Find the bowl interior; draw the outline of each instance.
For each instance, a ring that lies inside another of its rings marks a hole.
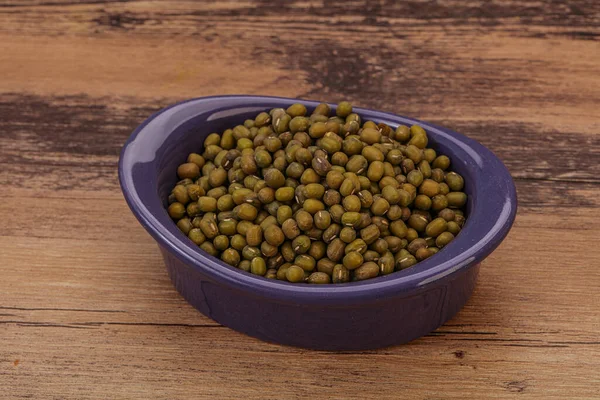
[[[168,108],[152,116],[133,133],[123,150],[120,162],[120,180],[127,201],[142,224],[160,244],[173,250],[179,257],[200,268],[208,267],[219,279],[238,280],[247,286],[258,285],[277,286],[294,292],[300,286],[255,276],[236,269],[203,252],[181,233],[169,217],[165,209],[167,197],[177,180],[176,173],[177,166],[184,162],[190,152],[201,152],[204,138],[212,132],[219,133],[274,107],[286,107],[295,102],[302,102],[311,112],[318,102],[279,98],[244,96],[223,96],[191,100]],[[451,168],[465,178],[465,191],[468,195],[466,224],[456,239],[438,253],[410,268],[399,272],[365,281],[339,285],[330,285],[326,288],[306,287],[301,291],[345,291],[344,287],[352,286],[353,290],[360,286],[379,285],[381,290],[400,281],[402,285],[395,290],[405,290],[426,284],[449,275],[484,258],[496,247],[508,232],[516,211],[516,197],[512,180],[503,164],[487,149],[475,141],[449,130],[416,120],[378,111],[356,108],[363,121],[383,122],[395,128],[400,124],[419,124],[428,132],[430,147],[452,159]]]
[[[256,108],[251,110],[239,109],[230,116],[209,121],[199,116],[193,118],[176,128],[170,136],[172,144],[158,161],[158,178],[156,188],[156,194],[166,209],[167,205],[167,198],[178,179],[175,172],[178,166],[186,161],[187,155],[191,152],[202,153],[202,146],[205,138],[212,133],[220,134],[225,130],[242,124],[247,119],[252,119],[259,113],[263,111],[268,112],[272,107]],[[451,151],[438,142],[435,134],[429,136],[429,147],[433,148],[440,155],[448,155],[453,161],[451,169],[463,176],[465,180],[465,192],[469,195],[466,207],[467,215],[473,206],[472,196],[476,191],[476,180],[472,179],[472,170],[468,168],[466,163],[462,163],[454,157],[450,156]],[[395,129],[400,124],[393,121],[386,121],[379,119],[373,119],[375,123],[385,122]],[[310,107],[307,112],[311,113],[314,107]],[[365,117],[363,112],[361,119]]]

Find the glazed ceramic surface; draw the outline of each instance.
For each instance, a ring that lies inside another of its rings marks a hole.
[[[124,196],[133,213],[160,247],[170,278],[183,297],[205,315],[230,328],[267,341],[308,348],[327,350],[351,350],[379,348],[408,342],[434,330],[457,313],[469,298],[474,288],[481,261],[495,249],[509,232],[515,217],[517,205],[515,187],[507,169],[492,152],[477,142],[450,130],[412,119],[388,113],[358,108],[354,109],[363,119],[386,123],[393,127],[418,123],[426,130],[430,138],[429,146],[452,159],[452,169],[463,176],[468,197],[466,224],[456,239],[437,254],[403,271],[361,282],[331,285],[292,284],[255,276],[232,267],[198,249],[176,226],[165,211],[166,199],[177,179],[175,171],[178,165],[184,162],[190,152],[200,152],[204,138],[212,132],[221,132],[274,107],[286,107],[295,102],[303,103],[311,111],[319,102],[283,98],[255,96],[215,96],[190,100],[169,107],[153,115],[134,131],[123,148],[119,164],[119,177]]]

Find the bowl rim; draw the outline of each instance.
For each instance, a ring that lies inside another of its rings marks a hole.
[[[408,269],[365,281],[331,285],[301,285],[259,277],[239,270],[201,251],[182,235],[173,234],[142,201],[138,193],[138,185],[156,183],[144,176],[144,183],[132,173],[133,166],[142,163],[157,163],[156,157],[152,159],[142,140],[150,138],[163,146],[175,128],[187,120],[177,120],[184,115],[197,115],[212,111],[214,116],[226,110],[263,105],[265,109],[299,102],[313,109],[320,101],[268,96],[242,95],[221,95],[194,98],[176,103],[160,110],[149,117],[132,132],[121,150],[118,168],[119,181],[124,197],[133,214],[159,245],[184,263],[215,280],[232,288],[249,292],[260,297],[268,297],[282,301],[307,304],[346,304],[350,302],[381,301],[392,296],[407,294],[453,278],[462,271],[480,262],[494,250],[507,235],[515,219],[517,207],[516,189],[509,172],[503,163],[488,149],[476,141],[453,131],[427,122],[390,113],[355,106],[352,110],[362,116],[368,115],[370,119],[396,126],[400,124],[419,124],[427,131],[433,142],[445,142],[439,146],[461,154],[460,162],[475,178],[476,190],[468,219],[461,232],[446,249]],[[173,128],[165,132],[165,123],[152,123],[159,120],[169,122]],[[335,104],[328,103],[334,111]]]

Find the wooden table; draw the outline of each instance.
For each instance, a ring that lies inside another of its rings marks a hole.
[[[197,2],[187,1],[134,1],[0,0],[0,398],[19,398],[244,398],[277,399],[298,397],[444,399],[483,398],[600,399],[600,4],[593,0],[516,1],[409,1],[405,2],[259,1]],[[119,192],[116,167],[119,150],[133,128],[153,111],[183,98],[228,93],[252,93],[339,101],[346,98],[357,105],[386,110],[448,126],[484,143],[503,159],[516,180],[520,205],[517,220],[507,240],[485,261],[474,296],[454,319],[433,333],[406,345],[377,351],[336,353],[315,352],[263,343],[216,324],[188,305],[171,286],[154,242],[134,219]]]

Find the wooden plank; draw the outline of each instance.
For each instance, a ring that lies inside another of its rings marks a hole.
[[[425,399],[505,398],[548,399],[568,392],[571,399],[597,399],[599,381],[591,359],[600,356],[597,349],[578,346],[544,348],[531,346],[524,348],[507,343],[482,340],[477,346],[459,339],[441,340],[437,337],[422,338],[413,344],[375,353],[343,354],[307,352],[289,348],[276,348],[271,345],[249,340],[237,333],[215,329],[116,326],[94,329],[70,329],[53,326],[3,327],[3,337],[12,349],[23,349],[3,353],[4,390],[11,398],[46,397],[48,393],[64,398],[90,399],[104,396],[120,398],[210,398],[257,398],[266,399],[299,398],[318,395],[323,398],[363,399],[373,397],[391,399],[402,397]],[[36,336],[41,348],[34,351],[27,346],[27,339]],[[461,350],[469,343],[469,351]]]
[[[144,100],[109,98],[92,98],[85,96],[47,97],[32,95],[0,94],[0,130],[4,133],[0,138],[0,184],[6,187],[43,187],[49,189],[114,189],[116,180],[116,165],[120,148],[132,130],[149,115],[167,103],[152,104]],[[441,119],[437,116],[430,121],[447,126],[478,140],[500,156],[516,178],[528,178],[600,183],[600,164],[595,161],[600,155],[600,141],[589,127],[581,131],[560,132],[556,129],[547,129],[541,124],[520,122],[516,124],[490,118],[484,121]],[[89,134],[95,135],[93,140],[89,140]]]
[[[96,393],[114,393],[136,397],[186,395],[191,389],[200,395],[213,395],[223,389],[221,378],[235,376],[227,386],[227,396],[238,397],[242,391],[252,398],[261,397],[262,385],[277,387],[277,395],[287,398],[295,393],[333,395],[343,393],[360,398],[369,393],[395,399],[399,389],[408,397],[445,394],[443,398],[502,397],[514,392],[527,394],[532,398],[543,398],[554,393],[575,393],[572,398],[592,398],[598,394],[600,378],[595,360],[600,356],[597,310],[600,300],[596,289],[600,279],[600,271],[584,267],[595,263],[595,254],[584,250],[598,245],[600,235],[574,232],[571,248],[558,248],[552,240],[559,230],[531,229],[527,217],[524,224],[518,224],[504,244],[484,264],[477,289],[465,308],[449,323],[431,335],[404,346],[379,351],[338,354],[311,352],[263,343],[218,326],[185,303],[171,287],[157,252],[150,240],[118,242],[0,237],[0,269],[6,289],[0,294],[0,328],[4,339],[0,354],[11,397],[44,395],[46,390],[66,397],[87,398],[88,388],[76,382],[94,383]],[[587,293],[586,303],[576,294]],[[535,246],[536,253],[521,250]],[[333,365],[343,365],[343,373]]]
[[[53,237],[0,236],[0,247],[5,249],[0,256],[0,268],[6,287],[0,295],[0,303],[11,314],[37,322],[47,320],[49,315],[54,314],[51,323],[69,324],[83,322],[122,321],[182,323],[181,315],[172,313],[173,309],[185,308],[184,303],[175,293],[166,276],[160,255],[153,242],[138,225],[131,227],[132,235],[118,234],[118,228],[111,228],[118,240],[81,238],[62,239],[59,224]],[[484,265],[481,273],[480,284],[473,299],[461,314],[461,323],[493,326],[492,330],[519,327],[533,331],[552,330],[555,341],[568,340],[567,332],[576,332],[590,340],[598,337],[598,316],[596,311],[600,301],[596,288],[600,282],[600,269],[585,267],[595,264],[596,254],[585,250],[600,245],[600,235],[596,227],[589,230],[569,230],[570,242],[568,247],[559,245],[563,239],[562,218],[558,215],[521,214],[509,237]],[[113,311],[106,315],[89,314],[83,311],[99,309]],[[184,324],[196,319],[193,314],[185,313]],[[64,310],[64,314],[45,313],[47,307],[57,311]],[[586,302],[582,302],[577,293],[586,293]],[[81,309],[83,313],[69,313],[70,308]],[[62,229],[82,232],[81,228],[66,227]],[[202,324],[208,323],[206,318],[199,316]],[[137,314],[141,310],[147,310],[147,315]],[[98,307],[98,298],[102,298],[102,307]]]
[[[487,119],[543,123],[548,130],[597,130],[596,111],[600,82],[596,69],[599,60],[598,29],[599,14],[597,1],[556,1],[533,4],[518,1],[493,4],[453,1],[442,4],[403,2],[365,10],[358,2],[337,9],[333,17],[328,5],[320,2],[271,5],[261,2],[192,3],[188,2],[132,2],[79,4],[68,2],[39,7],[6,7],[2,14],[4,30],[0,54],[1,91],[27,90],[41,94],[75,94],[85,87],[86,94],[179,98],[211,94],[245,92],[321,98],[336,101],[346,97],[358,104],[398,112],[426,119],[444,114],[448,118]]]

